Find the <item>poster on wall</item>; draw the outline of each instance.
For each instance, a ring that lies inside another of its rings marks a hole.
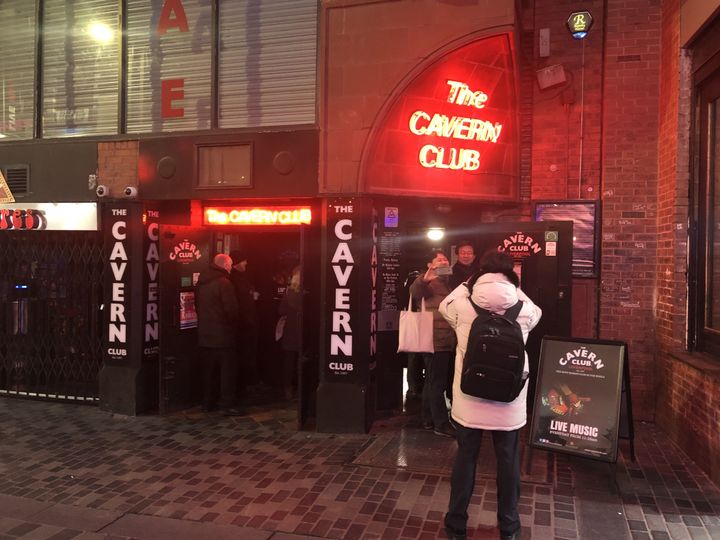
[[[623,400],[623,378],[627,371],[627,346],[624,342],[575,338],[546,337],[542,340],[530,439],[531,446],[547,450],[557,451],[609,462],[617,461],[617,445],[620,434],[621,403],[626,405],[625,415],[631,422],[630,399]]]
[[[180,329],[183,330],[185,329],[196,328],[198,320],[195,304],[195,293],[191,291],[179,292],[180,298]]]

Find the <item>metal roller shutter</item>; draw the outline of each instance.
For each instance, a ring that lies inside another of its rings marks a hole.
[[[37,23],[36,18],[36,2],[29,0],[2,0],[0,4],[0,51],[2,51],[2,60],[0,64],[0,104],[2,108],[0,112],[0,138],[13,139],[28,139],[34,136],[35,68],[35,36]]]
[[[118,0],[85,0],[81,2],[68,2],[64,0],[44,0],[43,57],[43,136],[48,137],[113,134],[118,132],[120,47],[119,8]]]
[[[127,0],[128,68],[127,131],[131,133],[202,130],[211,128],[211,23],[212,11],[210,2],[203,0],[189,0],[167,4],[173,8],[165,13],[165,32],[158,31],[158,24],[163,16],[163,2],[149,2],[145,0]],[[163,81],[175,91],[166,91],[166,98],[173,111],[163,115]]]
[[[219,128],[250,127],[315,123],[318,9],[317,0],[219,0],[219,25],[222,45],[219,52]]]

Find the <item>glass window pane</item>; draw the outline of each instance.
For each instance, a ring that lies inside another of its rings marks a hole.
[[[219,128],[248,127],[315,123],[318,4],[317,0],[277,0],[261,2],[250,0],[219,0],[219,23],[222,46],[219,52]]]
[[[0,138],[7,140],[32,138],[34,134],[35,84],[35,64],[36,60],[35,37],[37,23],[36,16],[36,2],[29,0],[1,0],[0,5],[0,49],[2,56],[0,63]]]
[[[707,270],[708,282],[706,298],[706,307],[707,313],[706,326],[713,329],[720,330],[720,100],[715,100],[711,106],[712,115],[711,124],[711,134],[709,143],[709,162],[707,227]]]
[[[198,186],[203,187],[251,187],[251,165],[252,153],[250,144],[235,145],[202,146],[198,148]]]
[[[185,0],[181,2],[149,2],[145,0],[127,0],[128,24],[128,78],[127,131],[133,133],[202,130],[211,128],[211,103],[212,3],[207,0]]]
[[[43,60],[43,112],[43,136],[48,137],[113,134],[118,132],[120,45],[119,4],[116,0],[85,0],[81,3],[62,0],[44,0]]]

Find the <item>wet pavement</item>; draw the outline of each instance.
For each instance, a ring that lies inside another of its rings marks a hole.
[[[284,539],[315,538],[359,539],[446,538],[441,526],[449,495],[449,474],[455,442],[419,429],[415,416],[402,414],[376,422],[369,435],[335,435],[295,431],[296,417],[288,404],[249,410],[248,416],[228,417],[191,411],[170,416],[123,417],[107,414],[94,407],[0,398],[0,540],[9,538],[66,540],[73,539]],[[687,539],[720,538],[720,490],[652,424],[636,424],[636,462],[629,461],[627,441],[621,441],[621,456],[615,465],[536,450],[524,449],[521,506],[524,539]],[[489,443],[481,455],[475,492],[470,507],[470,539],[499,538],[495,520],[495,487],[493,454]]]

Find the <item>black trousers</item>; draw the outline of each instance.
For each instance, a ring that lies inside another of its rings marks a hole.
[[[448,372],[451,360],[454,358],[454,352],[448,351],[444,351],[431,354],[424,354],[425,368],[425,379],[422,396],[422,407],[421,416],[424,423],[432,422],[435,428],[439,428],[443,425],[448,423],[448,413],[445,398],[445,393],[448,388]]]
[[[203,380],[204,384],[203,401],[205,409],[212,409],[217,405],[222,409],[233,407],[237,400],[236,392],[237,382],[237,362],[236,351],[235,347],[223,348],[213,348],[201,347],[201,351],[203,363]]]
[[[513,431],[491,431],[497,463],[497,519],[502,534],[511,534],[521,527],[518,509],[520,491],[519,430]],[[451,476],[451,491],[448,512],[445,517],[445,523],[457,530],[466,530],[468,518],[467,511],[475,485],[476,467],[484,430],[467,428],[456,423],[458,449]]]

